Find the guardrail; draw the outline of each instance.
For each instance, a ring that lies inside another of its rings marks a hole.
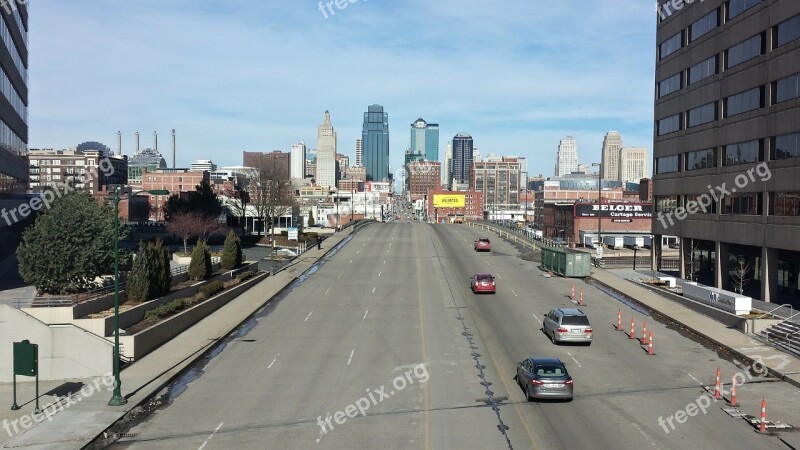
[[[773,315],[774,312],[782,308],[787,307],[790,309],[789,319],[785,320],[789,320],[795,316],[794,312],[793,311],[793,306],[790,304],[783,304],[769,311],[758,317],[760,319]]]

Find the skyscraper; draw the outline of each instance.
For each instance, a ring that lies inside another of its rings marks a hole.
[[[577,170],[578,163],[577,148],[576,142],[572,136],[567,136],[566,139],[561,140],[558,147],[557,161],[555,175],[560,177],[561,176],[568,175]]]
[[[474,145],[473,138],[467,133],[460,132],[456,134],[452,142],[452,157],[451,168],[449,176],[448,185],[449,189],[455,189],[457,184],[471,186],[471,173],[473,162],[473,155]]]
[[[633,182],[638,183],[642,178],[646,178],[650,175],[648,170],[649,164],[647,148],[633,147],[622,148],[620,152],[619,176],[617,180],[623,182]]]
[[[302,141],[291,146],[290,167],[291,167],[290,176],[293,179],[301,179],[305,178],[306,152],[306,145]]]
[[[2,93],[7,103],[0,108],[0,190],[0,198],[10,198],[27,190],[29,175],[28,164],[26,160],[28,136],[28,106],[27,69],[28,61],[27,38],[28,10],[25,2],[18,2],[14,6],[17,11],[11,14],[8,8],[2,10],[4,30],[0,35],[4,45],[0,45],[0,52],[4,54],[0,59],[0,64],[5,76]],[[0,227],[8,225],[5,221],[0,221]],[[10,207],[16,206],[8,203]]]
[[[441,184],[443,187],[449,185],[451,169],[452,161],[452,141],[448,141],[445,154],[444,163],[442,170],[442,179]]]
[[[356,139],[355,142],[355,166],[359,167],[363,166],[363,143],[362,139]]]
[[[317,149],[316,178],[317,185],[327,188],[335,188],[337,184],[336,174],[337,136],[330,119],[330,114],[327,109],[324,114],[324,122],[318,126]]]
[[[411,143],[410,148],[412,153],[421,153],[427,161],[438,161],[439,155],[439,125],[427,123],[421,117],[411,125]]]
[[[609,131],[604,138],[602,149],[602,179],[620,181],[620,155],[622,148],[622,139],[620,134],[616,131]]]
[[[362,133],[363,151],[362,161],[366,169],[367,181],[384,181],[389,179],[389,136],[388,113],[386,113],[381,105],[374,104],[368,107],[368,111],[364,113],[364,117]]]

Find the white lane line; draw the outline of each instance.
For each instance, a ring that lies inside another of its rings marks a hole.
[[[386,264],[386,260],[384,260],[383,262],[384,266]]]
[[[325,291],[325,295],[327,295],[329,292],[331,288],[330,287]]]
[[[354,348],[353,351],[352,349],[348,360],[347,365],[350,365],[354,354]]]
[[[213,436],[220,430],[224,423],[225,422],[221,422],[214,431],[205,441],[199,448],[198,450],[202,450],[208,443]]]
[[[512,289],[512,294],[516,297],[518,297],[518,294],[513,290]]]
[[[364,316],[362,320],[365,320],[367,316],[368,312],[368,310],[366,310]]]
[[[277,354],[277,355],[268,366],[267,368],[269,369],[273,366],[277,359],[280,355],[281,354]]]
[[[349,264],[352,264],[353,260],[350,260]]]
[[[695,377],[695,376],[688,372],[682,370],[683,372],[696,382],[701,386],[705,386],[705,384]]]
[[[338,277],[337,278],[337,279],[341,279],[341,278],[343,275],[343,273],[340,273]]]
[[[534,314],[532,314],[532,315],[538,323],[542,324],[541,320]]]
[[[489,265],[490,265],[489,261],[486,261],[486,264]]]
[[[579,368],[582,368],[581,364],[577,361],[577,360],[572,354],[568,352],[568,354],[570,357],[576,364]]]
[[[360,250],[356,252],[358,253],[356,254],[360,254]]]
[[[307,322],[309,318],[310,318],[313,313],[313,312],[312,310],[306,318],[305,318],[304,322]]]
[[[650,444],[652,446],[656,446],[656,445],[651,439],[641,428],[638,424],[634,423],[633,424],[642,435]]]
[[[500,279],[504,278],[502,276],[498,274],[497,277]]]
[[[374,285],[372,292],[373,295],[376,291],[376,287]]]
[[[379,272],[378,277],[381,277],[382,272]]]

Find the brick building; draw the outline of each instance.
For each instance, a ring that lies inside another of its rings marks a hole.
[[[598,228],[598,213],[600,216],[602,236],[613,235],[646,235],[651,234],[653,212],[652,203],[604,203],[599,205],[595,202],[581,202],[577,203],[550,203],[545,205],[542,212],[542,221],[541,228],[545,237],[552,239],[560,238],[570,244],[575,243],[582,245],[582,233],[596,239]]]
[[[474,191],[459,192],[440,189],[436,189],[428,192],[426,205],[428,217],[432,219],[440,221],[459,216],[463,216],[464,220],[478,220],[483,219],[483,197],[482,193]],[[438,195],[449,196],[458,196],[463,197],[463,201],[464,207],[436,207],[435,202]]]
[[[270,153],[262,152],[243,152],[243,165],[247,167],[252,167],[256,168],[261,167],[265,164],[275,164],[280,173],[281,177],[289,178],[291,169],[290,162],[291,154],[276,150]]]
[[[429,191],[435,190],[441,188],[441,163],[432,161],[424,161],[414,161],[409,164],[409,188],[412,201],[422,199],[427,195]]]

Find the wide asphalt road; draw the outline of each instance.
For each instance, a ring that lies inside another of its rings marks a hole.
[[[711,368],[722,367],[729,373],[737,369],[714,353],[582,282],[542,276],[534,264],[521,260],[514,246],[495,238],[492,253],[476,254],[471,247],[479,232],[465,225],[375,224],[355,234],[351,241],[295,288],[260,314],[258,324],[212,359],[184,391],[131,430],[114,448],[204,448],[436,449],[753,448],[787,448],[775,439],[758,435],[743,422],[726,416],[716,404],[680,422],[671,416],[704,395],[699,385],[710,382]],[[516,362],[533,355],[561,357],[575,380],[574,402],[527,402],[514,379]],[[595,341],[591,346],[554,346],[539,329],[543,313],[558,306],[572,306],[568,297],[571,284],[584,291],[585,309],[594,327]],[[657,355],[648,357],[637,343],[611,327],[620,308],[626,328],[635,315],[637,336],[644,318],[655,335]],[[492,272],[498,279],[497,295],[474,296],[469,289],[469,276],[476,272]]]

